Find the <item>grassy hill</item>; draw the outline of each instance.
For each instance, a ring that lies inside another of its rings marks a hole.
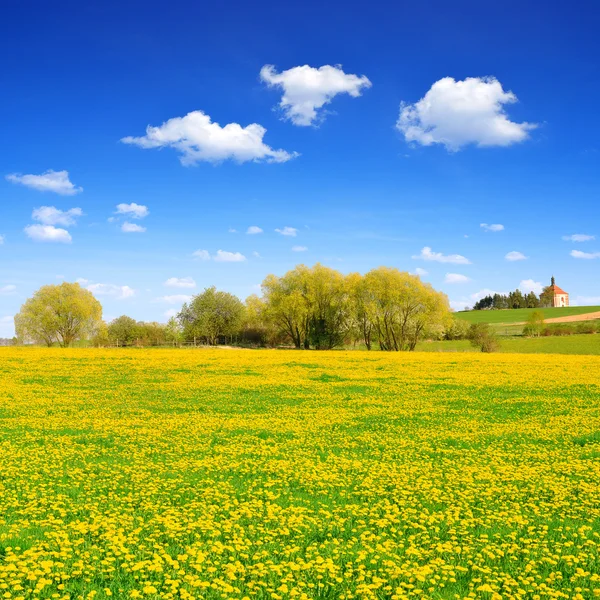
[[[496,324],[501,323],[505,324],[525,322],[531,313],[535,311],[542,311],[545,319],[585,314],[600,311],[600,306],[578,306],[576,307],[552,308],[522,309],[486,310],[474,311],[465,311],[455,313],[456,317],[467,321],[470,323],[485,323]]]

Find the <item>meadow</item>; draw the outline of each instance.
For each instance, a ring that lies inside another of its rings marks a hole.
[[[455,313],[456,317],[471,323],[507,324],[516,323],[525,323],[532,312],[539,312],[543,313],[545,319],[557,318],[578,315],[582,315],[600,311],[600,306],[570,306],[572,307],[552,308],[532,308],[514,309],[464,311]]]
[[[600,357],[547,355],[203,350],[125,350],[0,348],[0,597],[13,599],[156,598],[261,599],[523,599],[568,598],[586,600],[600,595]]]

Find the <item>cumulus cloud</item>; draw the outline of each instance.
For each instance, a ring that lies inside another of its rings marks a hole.
[[[572,250],[570,254],[573,258],[588,260],[592,260],[595,259],[600,258],[600,252],[591,252],[593,253],[584,252],[577,250]]]
[[[57,225],[68,226],[75,225],[77,217],[83,216],[82,208],[73,208],[66,211],[63,211],[53,206],[42,206],[33,210],[32,215],[33,219],[40,222],[45,225]]]
[[[276,232],[282,235],[287,236],[296,237],[297,233],[298,230],[295,228],[286,226],[281,229],[275,229],[275,233]]]
[[[196,286],[196,283],[192,277],[182,277],[184,278],[171,277],[165,281],[164,285],[168,287],[188,288],[192,288]]]
[[[414,273],[415,274],[419,276],[424,276],[428,275],[428,271],[419,267],[416,267]]]
[[[262,229],[259,227],[254,225],[249,227],[248,228],[246,232],[246,233],[250,235],[254,235],[263,233],[263,229]]]
[[[82,187],[75,186],[69,179],[69,174],[67,170],[59,171],[49,170],[39,175],[14,173],[6,176],[6,179],[10,182],[23,185],[30,188],[40,191],[48,191],[63,195],[74,195],[83,191]]]
[[[309,249],[305,246],[304,246],[297,245],[292,247],[292,251],[297,252],[303,252],[308,250]]]
[[[486,231],[493,232],[497,232],[502,231],[505,229],[503,224],[492,224],[482,223],[481,222],[480,227]]]
[[[523,293],[527,294],[533,291],[537,295],[541,294],[544,287],[542,283],[534,281],[533,279],[528,279],[526,280],[522,280],[519,285],[519,288]]]
[[[258,124],[254,123],[244,127],[237,123],[230,123],[222,127],[202,111],[198,110],[189,113],[183,117],[176,117],[168,120],[158,127],[147,126],[146,135],[138,137],[129,136],[121,139],[123,143],[135,145],[144,149],[171,147],[180,153],[181,164],[188,166],[203,161],[217,163],[229,159],[242,163],[250,161],[285,162],[299,155],[282,150],[274,150],[262,141],[267,129]]]
[[[526,260],[527,258],[523,253],[516,251],[511,251],[505,255],[505,259],[512,262]]]
[[[191,300],[192,296],[188,295],[180,294],[174,295],[168,295],[157,298],[156,297],[156,301],[169,304],[182,304]]]
[[[238,252],[231,252],[220,250],[213,256],[213,260],[219,262],[241,262],[246,261],[246,257]]]
[[[595,240],[595,236],[593,235],[581,234],[573,234],[571,235],[567,235],[562,237],[562,239],[566,241],[579,242],[583,242]]]
[[[117,299],[125,299],[133,297],[136,291],[127,285],[121,286],[113,284],[101,283],[94,283],[87,286],[87,289],[95,295],[113,297]]]
[[[466,283],[472,280],[465,275],[454,273],[446,273],[444,283],[449,284]]]
[[[420,254],[411,256],[414,259],[419,259],[423,260],[443,263],[462,264],[471,264],[470,260],[463,256],[458,254],[447,255],[437,252],[433,252],[431,248],[426,246],[422,249]]]
[[[10,285],[5,285],[0,287],[0,295],[10,295],[15,293],[16,289],[16,285],[8,284]]]
[[[500,292],[487,288],[481,290],[472,294],[471,294],[470,298],[475,301],[480,300],[488,296],[494,296],[495,294],[506,295],[506,292]]]
[[[129,221],[125,221],[122,225],[121,227],[121,231],[127,233],[141,233],[146,232],[146,228],[137,224],[128,222]]]
[[[325,65],[319,68],[315,68],[308,65],[294,67],[278,73],[273,65],[264,65],[260,73],[260,77],[269,87],[279,87],[284,91],[279,106],[282,110],[286,119],[299,126],[309,126],[324,119],[322,108],[325,104],[329,104],[337,94],[348,94],[353,97],[359,97],[364,89],[370,88],[372,84],[366,76],[360,76],[345,73],[340,66]]]
[[[422,99],[413,104],[402,103],[396,127],[404,135],[407,142],[412,142],[427,146],[438,144],[444,145],[448,151],[457,151],[467,144],[474,144],[480,147],[505,146],[524,141],[529,137],[529,131],[537,126],[531,123],[518,123],[508,120],[504,105],[515,103],[518,99],[511,91],[504,91],[499,81],[493,77],[473,78],[457,81],[451,77],[446,77],[434,83],[430,89]]]
[[[195,251],[192,255],[195,259],[199,260],[206,261],[210,260],[210,253],[206,250],[202,250],[200,249]]]
[[[147,216],[149,213],[147,206],[134,203],[127,204],[125,203],[121,203],[116,206],[116,214],[123,214],[135,219],[141,219]]]
[[[26,235],[31,239],[38,242],[48,242],[71,243],[72,238],[68,231],[64,229],[55,227],[51,225],[46,225],[37,224],[33,225],[29,225],[24,228]]]

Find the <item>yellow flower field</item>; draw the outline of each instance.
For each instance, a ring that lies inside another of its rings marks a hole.
[[[215,350],[115,350],[4,349],[0,349],[0,598],[46,598],[375,599],[527,599],[600,597],[600,357],[543,355],[507,355]]]

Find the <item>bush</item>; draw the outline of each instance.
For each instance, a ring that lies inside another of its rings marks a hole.
[[[500,343],[496,334],[489,324],[481,323],[475,323],[470,326],[468,333],[468,338],[471,342],[472,346],[479,348],[482,352],[489,353],[497,351],[500,347]]]
[[[453,316],[451,325],[445,330],[443,335],[444,339],[449,340],[460,340],[467,339],[469,332],[469,325],[467,321],[454,317]]]
[[[524,335],[531,337],[539,337],[544,330],[544,316],[543,312],[539,311],[533,311],[529,316],[525,327],[523,331]]]
[[[592,334],[596,333],[597,329],[597,324],[593,321],[589,321],[585,322],[581,322],[576,325],[576,330],[578,334]]]

